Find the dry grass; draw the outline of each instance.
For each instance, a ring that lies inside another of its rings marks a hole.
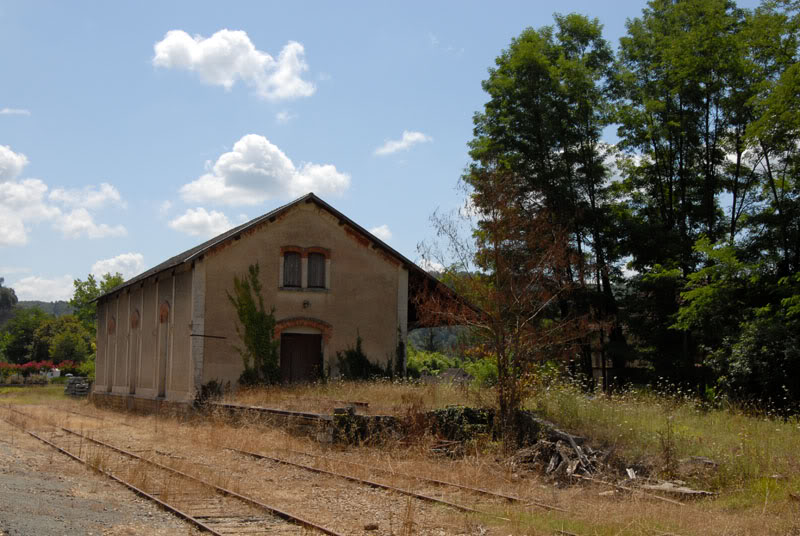
[[[327,383],[290,386],[278,386],[241,390],[224,398],[228,402],[319,413],[329,413],[335,408],[355,402],[368,403],[368,406],[357,406],[359,412],[370,414],[402,414],[411,405],[415,405],[422,409],[433,409],[455,404],[478,406],[489,405],[494,398],[491,390],[451,384],[427,384],[408,382],[377,381],[373,382],[332,381]]]
[[[530,407],[559,423],[566,428],[609,446],[630,463],[645,462],[665,474],[670,472],[670,466],[676,463],[679,477],[698,485],[722,492],[716,504],[733,509],[762,508],[779,498],[786,498],[789,492],[800,490],[800,421],[796,418],[788,420],[753,416],[735,408],[709,409],[678,393],[672,396],[658,395],[648,392],[627,391],[613,396],[588,396],[569,385],[556,385],[541,391],[529,401]],[[679,462],[694,456],[708,457],[719,464],[717,470],[702,470],[695,465]]]
[[[67,399],[24,409],[57,424],[85,431],[175,468],[299,513],[313,513],[315,520],[353,534],[553,534],[559,531],[580,535],[725,535],[800,534],[800,504],[789,497],[788,491],[799,492],[797,448],[800,442],[798,424],[751,418],[739,412],[703,411],[685,401],[631,393],[613,399],[602,397],[590,398],[562,386],[539,394],[528,402],[565,427],[615,446],[619,454],[659,463],[663,449],[661,438],[670,415],[675,456],[706,455],[722,464],[716,473],[693,477],[716,486],[720,497],[677,506],[626,494],[600,495],[608,489],[593,485],[559,486],[534,474],[512,473],[496,449],[474,446],[460,459],[432,458],[425,437],[413,443],[391,442],[381,446],[346,447],[322,444],[253,422],[232,425],[221,418],[185,420],[153,416],[127,415],[99,409]],[[235,402],[287,408],[281,401],[309,402],[306,411],[323,406],[319,399],[368,401],[371,408],[394,408],[393,414],[412,404],[428,407],[450,403],[471,403],[476,393],[451,386],[423,386],[382,384],[341,384],[260,390],[241,394]],[[292,468],[235,454],[225,447],[240,448],[446,498],[486,512],[484,516],[466,515],[441,507]],[[403,477],[399,473],[450,481],[464,485],[485,488],[566,508],[569,513],[546,511],[441,488]],[[166,496],[179,493],[176,482],[147,483],[161,488]],[[373,521],[380,529],[366,532],[362,528]],[[151,477],[143,470],[131,470],[145,480]],[[373,467],[395,472],[393,476],[371,470]],[[302,456],[288,451],[312,452],[316,457]],[[77,411],[97,419],[56,410]],[[785,475],[785,479],[768,478],[774,473]]]

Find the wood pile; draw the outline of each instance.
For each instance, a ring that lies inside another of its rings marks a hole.
[[[601,451],[593,449],[587,445],[580,446],[573,441],[568,442],[560,439],[555,441],[542,439],[532,446],[517,451],[510,461],[512,466],[541,472],[554,478],[564,478],[576,475],[591,475],[599,473],[606,468],[607,454]]]

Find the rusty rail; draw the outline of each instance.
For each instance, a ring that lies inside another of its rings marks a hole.
[[[504,517],[489,513],[480,511],[460,504],[418,493],[412,491],[373,481],[358,478],[353,476],[317,468],[303,464],[248,451],[228,447],[227,450],[250,456],[255,458],[262,459],[303,469],[308,471],[344,479],[353,482],[377,488],[395,492],[429,502],[442,504],[464,512],[494,517],[502,520],[509,521],[509,519]]]
[[[519,502],[540,507],[546,509],[568,513],[568,510],[536,501],[523,499],[519,497],[492,491],[481,488],[477,488],[446,481],[432,479],[376,467],[367,466],[359,463],[307,452],[288,449],[279,449],[295,454],[318,458],[340,463],[344,463],[370,471],[374,471],[394,476],[398,476],[432,484],[439,486],[448,486],[488,496],[500,498],[513,502]]]
[[[185,478],[199,483],[213,489],[221,494],[235,498],[264,510],[284,520],[333,536],[343,536],[336,532],[316,524],[313,522],[264,503],[250,497],[242,495],[236,492],[216,485],[181,471],[151,460],[142,457],[136,454],[93,438],[84,435],[66,428],[60,427],[61,430],[129,457],[178,475]]]
[[[128,427],[133,427],[129,424],[115,419],[108,419],[102,416],[86,414],[86,413],[79,412],[72,410],[65,409],[61,409],[62,411],[84,417],[98,420],[111,422],[122,425]]]
[[[174,507],[152,495],[108,472],[92,465],[86,461],[31,431],[27,431],[28,434],[75,460],[91,468],[95,471],[121,484],[140,496],[158,504],[158,505],[179,517],[191,523],[199,528],[217,536],[225,536],[224,534],[217,531],[190,515]]]
[[[213,484],[184,472],[145,458],[115,446],[63,427],[54,427],[67,433],[83,439],[133,459],[172,473],[205,486],[220,494],[230,497],[265,511],[288,522],[332,536],[344,536],[339,533],[321,526],[313,522],[264,503],[252,498]],[[157,503],[176,515],[200,528],[218,536],[225,536],[203,522],[112,474],[90,464],[86,461],[31,431],[26,431],[30,435],[56,449],[60,452],[127,487],[139,495]],[[29,418],[35,417],[7,406],[8,410]],[[10,421],[2,420],[25,431],[22,427]]]

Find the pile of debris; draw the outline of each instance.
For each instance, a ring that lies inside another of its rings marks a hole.
[[[88,396],[91,387],[91,383],[86,377],[70,377],[67,382],[65,389],[65,394],[70,396],[81,397]]]
[[[535,445],[517,451],[510,460],[511,467],[540,472],[557,479],[580,475],[590,476],[604,471],[607,467],[609,454],[592,448],[587,445],[578,445],[574,438],[570,436],[571,441],[540,439]]]

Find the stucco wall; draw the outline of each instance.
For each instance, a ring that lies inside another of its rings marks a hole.
[[[114,380],[112,392],[117,393],[127,393],[129,388],[128,376],[129,374],[129,339],[130,329],[128,317],[130,294],[124,291],[117,296],[116,340],[117,349],[115,353]]]
[[[405,310],[405,304],[398,305],[398,299],[407,295],[397,290],[404,270],[397,261],[372,247],[364,238],[312,203],[305,203],[297,206],[277,220],[243,234],[241,238],[205,256],[206,284],[205,294],[204,335],[223,338],[205,338],[203,383],[214,379],[236,383],[243,368],[241,358],[233,346],[241,344],[235,328],[236,316],[225,292],[232,290],[234,273],[243,276],[251,263],[259,262],[265,307],[275,307],[276,320],[295,318],[318,319],[331,325],[330,338],[324,344],[323,356],[325,367],[336,373],[336,352],[355,344],[357,334],[361,335],[363,350],[371,361],[383,365],[395,355],[398,339],[398,326],[403,331],[405,322],[398,319],[398,313]],[[279,289],[281,269],[280,258],[282,246],[321,247],[330,250],[328,290]]]
[[[154,367],[155,361],[158,314],[158,310],[155,281],[153,277],[144,282],[142,289],[143,297],[143,302],[141,324],[141,344],[140,359],[137,389],[137,394],[146,394],[150,396],[155,396],[155,371]]]
[[[107,363],[107,347],[106,320],[106,315],[107,307],[105,301],[98,304],[97,310],[96,333],[96,349],[95,376],[94,391],[106,391],[108,383],[106,378],[108,366]]]
[[[192,309],[191,305],[192,279],[192,271],[186,271],[178,274],[174,277],[175,287],[174,299],[175,303],[173,319],[173,336],[172,353],[169,365],[168,399],[186,398],[193,389],[194,381],[193,375],[190,365],[190,357]]]
[[[159,387],[163,385],[167,400],[184,401],[191,399],[194,393],[194,379],[192,373],[190,342],[192,311],[191,289],[192,285],[191,267],[187,266],[175,273],[159,274],[102,300],[98,305],[96,376],[95,391],[122,394],[133,394],[138,397],[155,398],[161,393]],[[163,304],[168,304],[168,314],[164,323],[159,320]],[[130,321],[138,314],[138,322]]]

